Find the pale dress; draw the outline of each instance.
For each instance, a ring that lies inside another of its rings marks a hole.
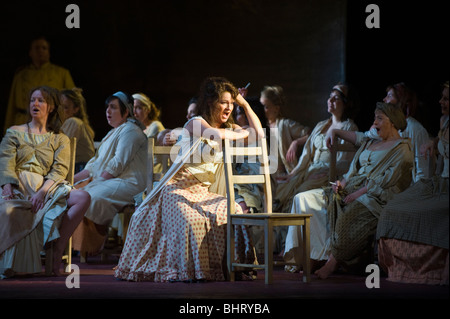
[[[67,174],[68,162],[70,151],[68,138],[64,135],[49,133],[42,135],[27,133],[9,129],[2,142],[1,149],[3,155],[11,154],[15,145],[23,145],[22,151],[17,152],[17,161],[20,165],[16,167],[15,175],[2,171],[2,183],[8,182],[16,184],[20,187],[16,191],[16,200],[6,200],[0,199],[0,277],[17,273],[38,273],[42,271],[42,265],[40,252],[44,249],[45,244],[60,237],[58,230],[63,215],[67,208],[67,196],[72,188],[62,180]],[[26,200],[40,188],[44,181],[44,176],[55,180],[55,185],[48,191],[44,208],[36,213],[31,213],[31,202]],[[41,164],[43,160],[53,164],[49,171]],[[2,165],[6,164],[4,155],[2,157]],[[51,149],[55,149],[53,155]]]
[[[329,119],[318,123],[314,129],[306,142],[301,156],[297,165],[290,173],[295,175],[288,182],[278,184],[276,192],[274,210],[278,212],[285,212],[287,213],[291,211],[293,197],[297,194],[304,191],[327,185],[329,181],[330,152],[326,144],[326,132],[323,132],[325,127],[330,124],[331,120]],[[341,176],[347,171],[355,152],[338,152],[336,160],[337,175]],[[355,131],[358,129],[355,123],[350,119],[343,122],[341,128],[342,130]],[[349,144],[340,138],[338,143],[343,144]]]
[[[75,163],[84,165],[95,155],[94,137],[85,124],[80,118],[72,117],[65,120],[61,128],[62,131],[69,137],[76,137],[76,152]],[[77,170],[74,172],[77,173]]]
[[[393,194],[398,193],[407,188],[411,181],[411,172],[413,165],[413,157],[409,140],[403,139],[394,145],[391,149],[378,151],[371,151],[367,149],[371,142],[364,143],[356,154],[348,172],[343,177],[348,181],[345,189],[349,194],[365,185],[368,189],[367,193],[362,195],[349,205],[342,204],[339,196],[334,196],[330,187],[315,189],[297,194],[294,199],[291,213],[308,213],[313,214],[310,227],[311,259],[318,260],[327,260],[332,252],[336,259],[344,255],[346,260],[340,260],[349,263],[353,256],[357,256],[366,244],[367,239],[375,233],[377,221],[380,213],[388,200],[392,198]],[[285,261],[299,265],[303,263],[301,256],[301,231],[298,227],[290,226],[286,240]],[[337,207],[337,211],[331,210],[331,206]]]

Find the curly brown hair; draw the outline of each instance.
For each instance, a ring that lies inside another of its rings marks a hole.
[[[228,92],[230,93],[233,99],[235,99],[239,93],[236,87],[229,81],[223,77],[207,77],[201,85],[200,90],[198,101],[198,114],[202,116],[208,123],[212,123],[213,114],[216,110],[216,105],[223,93]],[[223,126],[227,127],[231,127],[234,121],[231,115]]]

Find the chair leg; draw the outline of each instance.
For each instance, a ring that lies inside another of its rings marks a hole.
[[[66,252],[65,252],[67,256],[67,263],[65,266],[64,271],[70,273],[72,269],[71,270],[72,260],[72,237],[70,237],[68,243],[67,247],[66,248]]]
[[[273,228],[271,220],[267,220],[264,229],[265,235],[264,233],[265,241],[264,249],[265,259],[265,284],[272,284],[273,280],[272,276],[273,264]]]
[[[304,221],[303,230],[303,248],[304,256],[303,261],[304,259],[303,270],[303,282],[310,282],[311,263],[310,262],[310,218],[306,217]]]
[[[235,272],[234,272],[232,264],[234,260],[234,226],[229,223],[227,225],[227,260],[228,280],[231,281],[235,281]]]

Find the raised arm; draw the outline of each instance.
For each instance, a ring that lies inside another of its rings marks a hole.
[[[240,93],[236,98],[236,103],[241,107],[244,109],[250,127],[254,129],[258,136],[258,138],[261,138],[265,136],[261,123],[258,117],[249,104],[242,96]]]
[[[338,137],[350,143],[355,144],[356,144],[357,136],[355,131],[351,131],[338,129],[333,129],[327,134],[326,141],[327,146],[330,150],[332,146],[335,138],[336,137]]]

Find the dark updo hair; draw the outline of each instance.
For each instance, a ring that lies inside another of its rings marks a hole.
[[[36,91],[40,91],[46,102],[49,107],[53,105],[53,110],[49,113],[46,125],[47,130],[59,135],[61,127],[63,123],[64,115],[64,110],[60,102],[60,95],[58,90],[54,88],[47,86],[39,86],[30,90],[29,99],[30,102],[32,94]],[[28,108],[28,114],[31,119],[29,111],[30,108]]]
[[[359,111],[360,99],[357,91],[353,85],[347,83],[339,82],[333,87],[332,91],[337,92],[342,99],[345,105],[341,120],[344,121],[350,119],[355,119],[355,118]],[[347,92],[345,92],[340,88],[344,88]]]
[[[198,114],[202,116],[207,122],[211,124],[214,112],[216,111],[215,107],[220,98],[225,92],[229,92],[234,100],[239,93],[237,89],[231,82],[226,79],[222,77],[209,77],[205,79],[201,85],[200,90],[199,96],[197,104],[198,110]],[[223,126],[227,127],[231,127],[234,121],[231,115]]]
[[[121,114],[123,117],[127,109],[129,111],[128,118],[133,118],[134,120],[134,114],[133,109],[134,99],[129,93],[121,91],[118,91],[125,95],[130,106],[125,105],[119,97],[113,94],[108,97],[105,102],[105,108],[107,108],[109,103],[113,100],[116,99],[118,100]]]

